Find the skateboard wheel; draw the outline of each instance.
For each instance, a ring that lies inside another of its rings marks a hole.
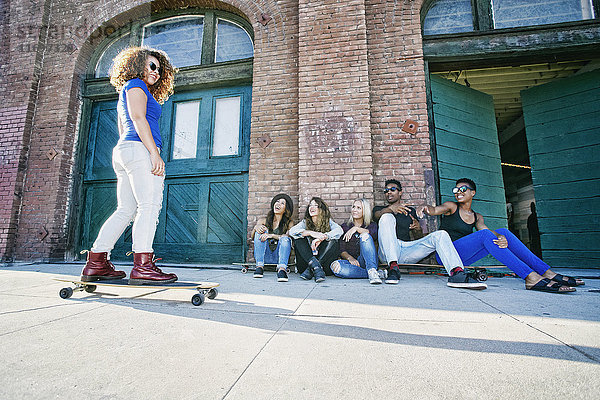
[[[248,268],[244,267],[241,269],[241,272],[245,274],[246,273],[248,272]]]
[[[290,268],[288,267],[286,267],[286,273],[290,274],[291,272]]]
[[[89,293],[93,293],[97,288],[97,286],[95,285],[86,285],[84,288],[85,292]]]
[[[62,299],[67,299],[71,297],[73,293],[73,291],[72,289],[67,287],[60,290],[59,295]]]
[[[483,282],[488,280],[488,275],[486,270],[484,269],[480,270],[477,270],[475,273],[475,277],[479,282]]]
[[[200,293],[193,295],[191,302],[192,301],[193,306],[199,306],[203,304],[205,299],[204,300],[204,295]]]
[[[212,288],[208,291],[207,296],[208,298],[212,300],[212,299],[216,298],[218,294],[218,290],[214,288]]]

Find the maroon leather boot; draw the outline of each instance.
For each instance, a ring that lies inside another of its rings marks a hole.
[[[165,284],[174,282],[178,279],[176,275],[171,273],[163,273],[155,264],[154,253],[134,253],[134,266],[130,275],[129,284],[135,285],[152,284]]]
[[[81,274],[81,280],[84,282],[88,282],[102,280],[111,280],[124,278],[127,274],[123,271],[116,271],[114,265],[107,259],[108,253],[104,252],[96,253],[89,251],[87,253],[87,262]]]

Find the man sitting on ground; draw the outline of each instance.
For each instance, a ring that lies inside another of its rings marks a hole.
[[[416,229],[418,225],[417,216],[414,208],[401,203],[402,187],[400,182],[394,179],[390,179],[385,182],[385,194],[388,206],[374,206],[373,215],[379,226],[378,236],[379,244],[379,255],[389,266],[388,278],[384,281],[388,284],[397,284],[400,278],[400,274],[398,264],[414,264],[435,251],[436,251],[449,274],[448,286],[457,288],[480,289],[486,289],[487,285],[472,278],[465,272],[463,264],[453,245],[449,235],[444,231],[435,231],[418,240],[410,241],[409,229]]]

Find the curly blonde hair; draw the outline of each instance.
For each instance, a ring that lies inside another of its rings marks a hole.
[[[110,73],[110,83],[116,88],[117,92],[121,91],[126,82],[134,78],[138,78],[143,79],[146,66],[146,62],[149,55],[154,57],[160,62],[160,77],[156,83],[148,88],[150,92],[159,104],[163,104],[173,93],[174,79],[174,74],[179,70],[172,65],[167,54],[163,51],[145,47],[130,47],[123,50],[114,58]]]

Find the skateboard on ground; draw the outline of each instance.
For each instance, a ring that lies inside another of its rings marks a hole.
[[[241,272],[245,274],[249,271],[253,271],[257,268],[255,263],[233,263],[233,265],[240,266],[241,268]],[[266,271],[277,272],[277,264],[265,264],[263,268],[265,272]],[[288,264],[288,266],[285,271],[289,274],[291,270],[290,267],[293,267],[295,271],[295,263]]]
[[[64,299],[70,298],[75,291],[84,291],[88,293],[92,293],[96,290],[98,286],[112,287],[141,288],[154,290],[159,289],[194,289],[199,292],[193,295],[191,301],[194,306],[199,306],[204,303],[205,297],[212,299],[216,298],[219,292],[216,288],[221,284],[210,282],[175,282],[161,285],[157,284],[139,285],[129,285],[127,279],[121,279],[85,282],[75,279],[69,279],[55,278],[56,281],[73,283],[74,288],[68,287],[62,288],[59,292],[60,297]]]
[[[481,282],[487,281],[489,276],[498,277],[510,276],[514,277],[516,275],[508,270],[506,266],[502,265],[492,265],[490,266],[465,266],[465,271],[470,274],[475,279]],[[398,264],[401,273],[413,274],[438,275],[448,276],[447,272],[444,266],[436,264]],[[379,269],[388,267],[384,264],[380,264]],[[495,271],[488,271],[490,270],[497,270]]]

